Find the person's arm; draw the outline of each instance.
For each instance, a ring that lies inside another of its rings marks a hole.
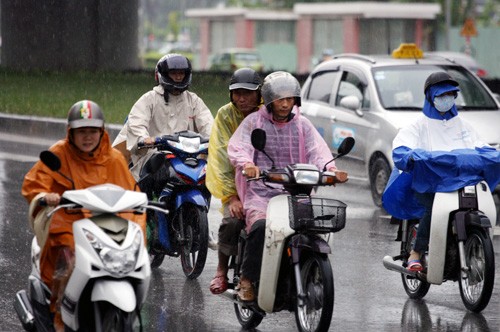
[[[211,133],[212,126],[214,121],[214,118],[211,112],[204,102],[200,97],[196,96],[193,100],[194,120],[197,129],[199,133],[205,137],[209,137]]]
[[[151,91],[141,96],[133,106],[129,114],[127,122],[127,150],[132,151],[136,149],[137,142],[141,139],[150,137],[149,130],[149,126],[152,116],[152,109],[153,105],[154,91]]]

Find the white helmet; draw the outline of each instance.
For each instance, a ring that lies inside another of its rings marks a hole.
[[[295,105],[299,106],[301,105],[300,90],[300,85],[298,81],[294,76],[287,72],[282,71],[278,71],[270,74],[265,77],[261,90],[262,95],[264,102],[264,104],[268,107],[273,101],[285,98],[291,97],[295,97]]]

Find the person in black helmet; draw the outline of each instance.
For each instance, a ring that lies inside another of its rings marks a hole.
[[[446,72],[435,72],[428,77],[424,85],[424,92],[425,96],[423,112],[413,123],[399,131],[393,142],[393,158],[396,168],[403,172],[412,170],[412,153],[417,149],[428,151],[451,151],[457,149],[483,147],[488,146],[480,138],[471,125],[463,120],[459,115],[455,104],[455,100],[460,92],[459,83]],[[422,193],[414,192],[415,197],[425,211],[420,220],[415,243],[408,259],[407,268],[412,271],[422,271],[423,267],[420,261],[421,254],[427,250],[429,240],[431,215],[434,193]]]
[[[239,125],[247,115],[258,110],[262,104],[260,90],[262,80],[257,72],[249,68],[242,68],[235,71],[230,79],[229,90],[230,102],[219,109],[216,115],[209,142],[209,148],[206,179],[206,184],[211,194],[222,201],[222,210],[223,218],[219,228],[218,237],[218,262],[216,274],[210,285],[210,291],[214,294],[220,294],[227,290],[228,285],[227,280],[228,264],[230,256],[237,254],[238,237],[245,224],[243,206],[235,185],[235,171],[228,158],[227,151],[228,141]]]
[[[155,78],[157,85],[150,91],[141,96],[133,106],[122,129],[114,141],[113,146],[121,151],[132,165],[131,171],[135,179],[139,181],[141,170],[154,152],[152,149],[137,150],[137,142],[142,139],[147,144],[153,143],[155,137],[174,133],[184,130],[192,130],[198,132],[204,136],[209,137],[213,121],[213,116],[203,100],[194,93],[188,90],[192,80],[192,69],[190,61],[185,57],[179,54],[167,54],[158,61],[155,70]]]

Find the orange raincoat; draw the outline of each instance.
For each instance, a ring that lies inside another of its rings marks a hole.
[[[69,129],[68,136],[64,139],[57,142],[49,149],[61,159],[61,167],[60,172],[73,180],[75,189],[82,189],[92,186],[105,183],[113,183],[125,189],[140,191],[132,175],[122,154],[111,147],[108,134],[104,129],[101,141],[96,150],[90,153],[85,153],[76,148],[69,140]],[[52,281],[57,258],[61,247],[69,247],[74,253],[72,222],[83,217],[82,213],[74,214],[67,214],[64,210],[60,210],[52,216],[49,228],[48,238],[42,250],[40,261],[40,268],[43,281],[52,289]],[[39,160],[26,175],[22,187],[22,194],[29,203],[40,193],[57,193],[61,195],[67,190],[73,189],[70,181],[58,173],[51,170]],[[138,223],[145,233],[145,215],[135,215],[131,213],[124,213],[120,216]],[[39,209],[33,213],[38,213]]]

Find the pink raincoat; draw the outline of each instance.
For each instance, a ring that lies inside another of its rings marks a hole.
[[[265,186],[262,181],[254,181],[246,182],[246,178],[241,174],[244,164],[252,162],[262,170],[271,168],[272,162],[262,153],[254,149],[251,143],[251,134],[254,129],[261,128],[266,132],[267,138],[265,149],[266,153],[274,160],[276,168],[283,168],[292,163],[306,163],[313,164],[322,169],[326,163],[332,159],[332,155],[326,143],[309,120],[301,116],[298,106],[293,107],[294,118],[286,123],[277,123],[272,120],[272,116],[263,105],[258,111],[247,116],[230,139],[228,147],[228,156],[236,171],[236,186],[240,197],[244,197],[243,202],[246,215],[246,231],[248,232],[255,221],[266,218],[267,202],[273,197],[283,193],[282,187],[270,184],[275,190]],[[327,166],[330,170],[335,169],[334,161]]]

